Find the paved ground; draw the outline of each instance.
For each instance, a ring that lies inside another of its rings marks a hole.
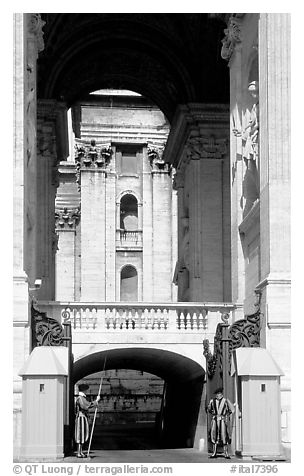
[[[229,463],[233,461],[241,461],[234,457],[228,460],[223,457],[219,457],[215,459],[209,459],[208,455],[197,450],[193,449],[155,449],[151,450],[93,450],[90,454],[90,459],[79,459],[74,456],[65,457],[64,462],[86,462],[97,463],[101,462],[106,463],[175,463]]]

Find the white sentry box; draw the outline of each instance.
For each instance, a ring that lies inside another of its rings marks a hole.
[[[20,460],[28,461],[59,460],[63,458],[64,430],[64,412],[66,411],[64,393],[65,380],[68,374],[68,349],[62,346],[50,347],[42,346],[34,349],[30,355],[19,373],[22,378],[22,428]]]
[[[280,377],[283,373],[270,354],[265,348],[239,348],[234,351],[231,376],[234,376],[236,397],[237,413],[240,419],[236,424],[236,438],[238,448],[243,456],[256,456],[273,457],[282,455],[281,436]]]

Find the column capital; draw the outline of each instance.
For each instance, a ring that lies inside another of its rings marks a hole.
[[[104,169],[108,167],[110,163],[112,154],[113,152],[110,143],[97,144],[96,140],[92,139],[90,143],[82,141],[77,141],[75,145],[75,161],[78,165],[78,168],[102,168]]]
[[[56,232],[61,231],[66,231],[68,230],[75,231],[75,228],[78,223],[80,219],[80,208],[72,209],[70,209],[66,207],[62,208],[64,209],[57,209],[55,213],[55,220]]]
[[[241,43],[242,39],[241,34],[241,21],[239,17],[234,15],[230,16],[227,24],[227,28],[224,31],[225,36],[222,41],[221,55],[223,59],[229,61],[233,55],[236,45]]]
[[[163,159],[163,154],[165,146],[165,143],[160,146],[155,145],[151,143],[152,144],[148,144],[147,150],[147,154],[149,159],[152,172],[161,173],[170,173],[171,169],[170,164],[166,163]]]

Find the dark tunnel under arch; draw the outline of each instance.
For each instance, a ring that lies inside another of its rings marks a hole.
[[[171,351],[152,348],[136,348],[114,349],[96,352],[81,358],[73,364],[73,384],[86,376],[103,370],[118,369],[126,369],[141,370],[158,376],[165,381],[166,399],[163,403],[159,423],[158,434],[160,446],[166,448],[178,448],[193,447],[205,376],[205,371],[198,363],[189,358]]]

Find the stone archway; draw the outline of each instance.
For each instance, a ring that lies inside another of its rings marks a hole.
[[[158,441],[159,447],[173,448],[193,447],[199,411],[201,403],[205,373],[204,369],[195,361],[173,352],[151,348],[135,348],[115,349],[93,353],[77,360],[74,364],[73,371],[73,379],[74,383],[85,376],[104,369],[132,369],[145,371],[160,377],[165,381],[165,396],[163,400],[157,428]]]

